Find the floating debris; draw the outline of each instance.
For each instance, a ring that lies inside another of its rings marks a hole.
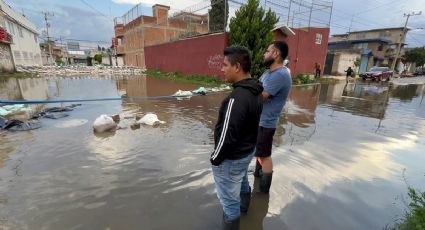
[[[23,112],[28,112],[32,111],[31,109],[26,107],[22,104],[15,104],[13,105],[7,105],[0,107],[0,116],[5,116],[18,112],[25,111]]]
[[[12,120],[8,120],[3,117],[0,116],[0,129],[2,129],[10,131],[26,131],[41,128],[41,123],[38,121],[28,121]]]
[[[174,94],[172,95],[175,97],[189,97],[193,96],[193,93],[191,91],[187,91],[179,90]]]
[[[164,124],[166,122],[159,120],[157,115],[152,113],[148,113],[139,120],[138,123],[142,124],[151,125],[151,126],[160,124]]]
[[[208,94],[207,93],[207,92],[206,88],[202,87],[201,87],[197,89],[192,91],[193,94],[204,95]]]
[[[103,114],[97,118],[96,119],[93,124],[94,131],[100,133],[113,130],[117,127],[117,123],[113,120],[113,118],[105,114]]]

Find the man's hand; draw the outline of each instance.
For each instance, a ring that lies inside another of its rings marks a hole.
[[[269,99],[271,95],[266,91],[263,91],[262,94],[264,103],[265,101],[266,103]]]
[[[222,163],[215,160],[212,160],[210,157],[210,160],[211,164],[215,166],[218,166]]]

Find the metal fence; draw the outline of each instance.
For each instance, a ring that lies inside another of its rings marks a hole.
[[[235,16],[236,11],[242,6],[247,4],[247,0],[217,0],[213,1],[209,0],[201,0],[200,2],[182,10],[170,8],[169,14],[171,19],[184,21],[187,25],[186,31],[178,35],[175,39],[195,36],[206,33],[228,31],[228,24],[231,18]],[[330,27],[333,4],[333,0],[260,0],[260,6],[267,10],[270,9],[279,17],[279,22],[287,25],[293,28],[316,27]],[[225,27],[214,28],[210,23],[210,17],[209,12],[214,4],[221,4],[225,1],[228,3],[223,5],[229,9],[224,9],[229,11],[228,18],[223,20],[227,22]],[[124,25],[136,19],[141,16],[152,16],[152,12],[147,10],[142,4],[138,4],[121,17],[115,18],[114,23]],[[199,31],[199,25],[204,25],[208,22],[208,30]],[[201,20],[198,18],[207,18]]]

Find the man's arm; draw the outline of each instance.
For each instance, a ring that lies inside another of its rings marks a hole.
[[[270,96],[271,96],[269,92],[265,91],[263,91],[262,94],[263,98],[263,102],[267,102],[269,100]]]
[[[225,116],[224,121],[219,139],[215,148],[210,158],[210,162],[214,165],[219,166],[225,158],[225,154],[232,150],[240,135],[242,127],[244,124],[247,108],[247,101],[240,96],[236,96],[231,98],[226,106]]]

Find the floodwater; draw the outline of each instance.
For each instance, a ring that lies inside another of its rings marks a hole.
[[[86,229],[90,230],[141,229],[151,230],[170,229],[219,229],[222,211],[215,193],[210,167],[209,156],[213,148],[213,130],[219,106],[226,93],[181,99],[133,100],[84,103],[71,112],[69,117],[56,120],[42,119],[42,129],[25,132],[0,132],[0,229]],[[386,83],[349,83],[343,82],[294,87],[274,139],[274,176],[270,195],[253,194],[249,213],[241,218],[241,230],[275,229],[379,229],[392,224],[404,214],[408,184],[421,189],[425,189],[425,153],[425,85],[394,85]],[[134,76],[107,78],[98,77],[64,78],[0,79],[0,98],[12,100],[94,98],[127,96],[131,97],[169,95],[180,89],[194,89],[192,85],[174,83],[169,81]],[[94,135],[91,123],[101,114],[121,114],[120,130],[103,135]],[[137,117],[153,111],[166,123],[157,127],[143,126],[139,128],[131,127]],[[32,110],[39,111],[48,105],[33,105]],[[248,178],[254,183],[252,172]],[[253,161],[250,170],[255,166]]]

